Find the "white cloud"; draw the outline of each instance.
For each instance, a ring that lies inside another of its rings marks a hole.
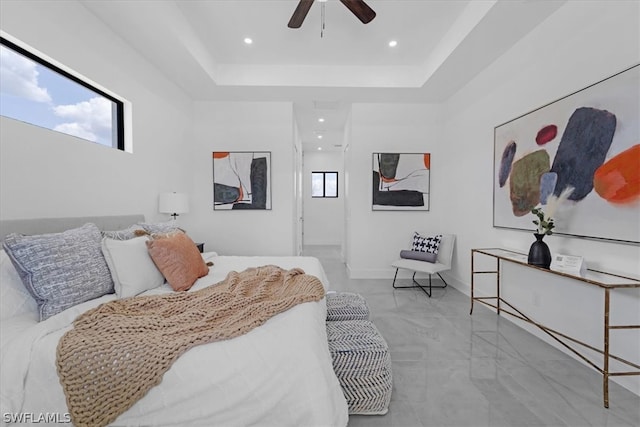
[[[38,78],[37,64],[29,59],[12,51],[4,46],[0,46],[0,91],[6,94],[28,99],[34,101],[47,103],[51,102],[51,98],[46,88],[39,87]]]
[[[39,75],[37,63],[23,56],[4,46],[0,46],[0,91],[5,94],[51,105],[51,111],[59,118],[58,122],[64,122],[54,126],[53,130],[103,144],[112,145],[112,102],[104,97],[97,96],[86,101],[65,105],[54,105],[51,96],[46,88],[40,87],[38,79]]]
[[[110,145],[111,141],[112,113],[112,102],[105,98],[101,97],[95,97],[87,101],[83,101],[76,104],[66,105],[61,105],[53,107],[54,112],[57,116],[69,121],[55,126],[54,130],[76,136],[96,142],[103,142]]]
[[[75,136],[95,142],[97,142],[97,136],[92,132],[78,123],[63,123],[55,126],[54,130],[60,132],[71,135]]]

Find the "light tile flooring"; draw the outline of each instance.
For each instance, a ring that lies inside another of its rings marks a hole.
[[[368,426],[400,427],[441,426],[640,426],[640,397],[611,382],[610,387],[610,409],[604,409],[602,402],[602,376],[482,306],[475,305],[473,315],[469,316],[469,298],[452,287],[435,290],[431,299],[418,289],[394,290],[389,280],[348,280],[345,266],[340,260],[338,246],[306,246],[303,254],[319,257],[334,290],[361,293],[368,302],[372,320],[389,344],[392,360],[394,386],[389,411],[385,416],[350,416],[349,427]]]

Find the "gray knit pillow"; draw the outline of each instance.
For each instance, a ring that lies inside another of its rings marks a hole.
[[[138,232],[145,232],[141,225],[134,225],[122,230],[106,231],[102,231],[102,236],[105,237],[116,240],[124,241],[125,240],[129,240],[140,236],[135,233]]]
[[[150,234],[166,234],[171,233],[177,231],[184,231],[177,226],[175,221],[171,220],[167,222],[153,223],[139,223],[135,225],[142,228],[145,231]]]
[[[6,236],[3,246],[17,270],[23,283],[37,302],[41,321],[68,308],[115,291],[110,272],[101,250],[101,233],[95,224],[86,224],[81,227],[60,233],[26,236],[14,233]]]

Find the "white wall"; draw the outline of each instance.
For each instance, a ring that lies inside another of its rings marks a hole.
[[[484,247],[511,247],[526,252],[534,239],[530,233],[492,228],[493,148],[493,127],[582,88],[640,62],[640,4],[636,2],[569,2],[444,104],[444,137],[440,151],[447,164],[448,192],[434,195],[434,206],[444,205],[447,215],[441,217],[443,226],[454,231],[458,236],[454,267],[450,275],[461,290],[468,292],[470,280],[470,249]],[[603,330],[603,289],[517,267],[507,267],[504,273],[503,294],[536,320],[602,348]],[[615,243],[556,236],[544,238],[554,252],[584,256],[588,267],[640,276],[640,247]],[[614,292],[612,307],[613,322],[640,324],[640,291]],[[640,333],[636,330],[612,331],[612,352],[633,361],[640,360]],[[640,394],[640,376],[615,379],[635,393]],[[483,278],[481,289],[487,290],[489,278]],[[533,329],[532,331],[547,340],[545,335]]]
[[[188,218],[189,234],[197,240],[205,243],[205,250],[217,252],[226,255],[294,255],[294,201],[295,189],[293,113],[292,103],[284,102],[195,102],[193,152],[189,166],[193,176],[193,209]],[[271,178],[272,210],[213,211],[213,184],[212,155],[213,151],[271,151]]]
[[[455,192],[463,191],[469,195],[466,205],[475,207],[474,221],[460,221],[468,216],[465,210],[452,211],[451,219],[465,228],[458,245],[466,250],[458,251],[458,257],[467,258],[467,249],[484,240],[497,239],[505,244],[525,249],[530,245],[532,237],[527,233],[492,228],[492,207],[493,161],[479,161],[493,156],[493,127],[582,88],[640,62],[640,4],[636,2],[595,2],[569,2],[445,104],[445,154],[451,159],[452,185]],[[544,238],[558,252],[584,255],[590,266],[640,275],[640,248],[635,246],[556,236]],[[463,262],[459,271],[459,278],[469,277],[469,263]],[[460,157],[458,148],[454,143],[465,143],[465,155]],[[477,177],[471,181],[468,176]]]
[[[442,141],[440,119],[440,106],[419,104],[353,104],[351,114],[349,148],[346,154],[345,169],[348,173],[348,199],[347,219],[349,226],[347,265],[351,278],[394,277],[389,264],[398,258],[400,249],[406,249],[414,231],[433,230],[445,232],[439,221],[444,211],[442,203],[438,204],[436,194],[447,191],[448,168],[446,160],[439,154]],[[373,152],[431,153],[431,208],[429,212],[372,211],[372,156]]]
[[[304,195],[304,245],[341,245],[344,228],[344,165],[343,156],[341,150],[331,152],[305,152],[304,157],[303,191]],[[311,198],[311,175],[312,171],[338,171],[338,198]]]
[[[126,153],[4,117],[0,117],[0,217],[4,219],[142,213],[150,220],[170,219],[157,213],[157,195],[164,191],[190,191],[191,172],[187,165],[190,150],[192,103],[183,93],[83,7],[77,2],[24,2],[2,1],[1,30],[132,102],[133,112],[133,153]]]

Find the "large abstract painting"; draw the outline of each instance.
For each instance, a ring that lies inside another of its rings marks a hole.
[[[266,210],[271,209],[271,184],[270,180],[271,152],[213,152],[213,210],[236,210],[243,209]]]
[[[570,186],[574,189],[568,200],[557,209],[555,215],[555,233],[560,234],[640,244],[640,64],[494,128],[494,227],[533,230],[531,208],[544,207],[551,195],[557,196]]]
[[[373,210],[408,210],[429,211],[430,181],[430,153],[373,153],[373,185],[372,206]]]

